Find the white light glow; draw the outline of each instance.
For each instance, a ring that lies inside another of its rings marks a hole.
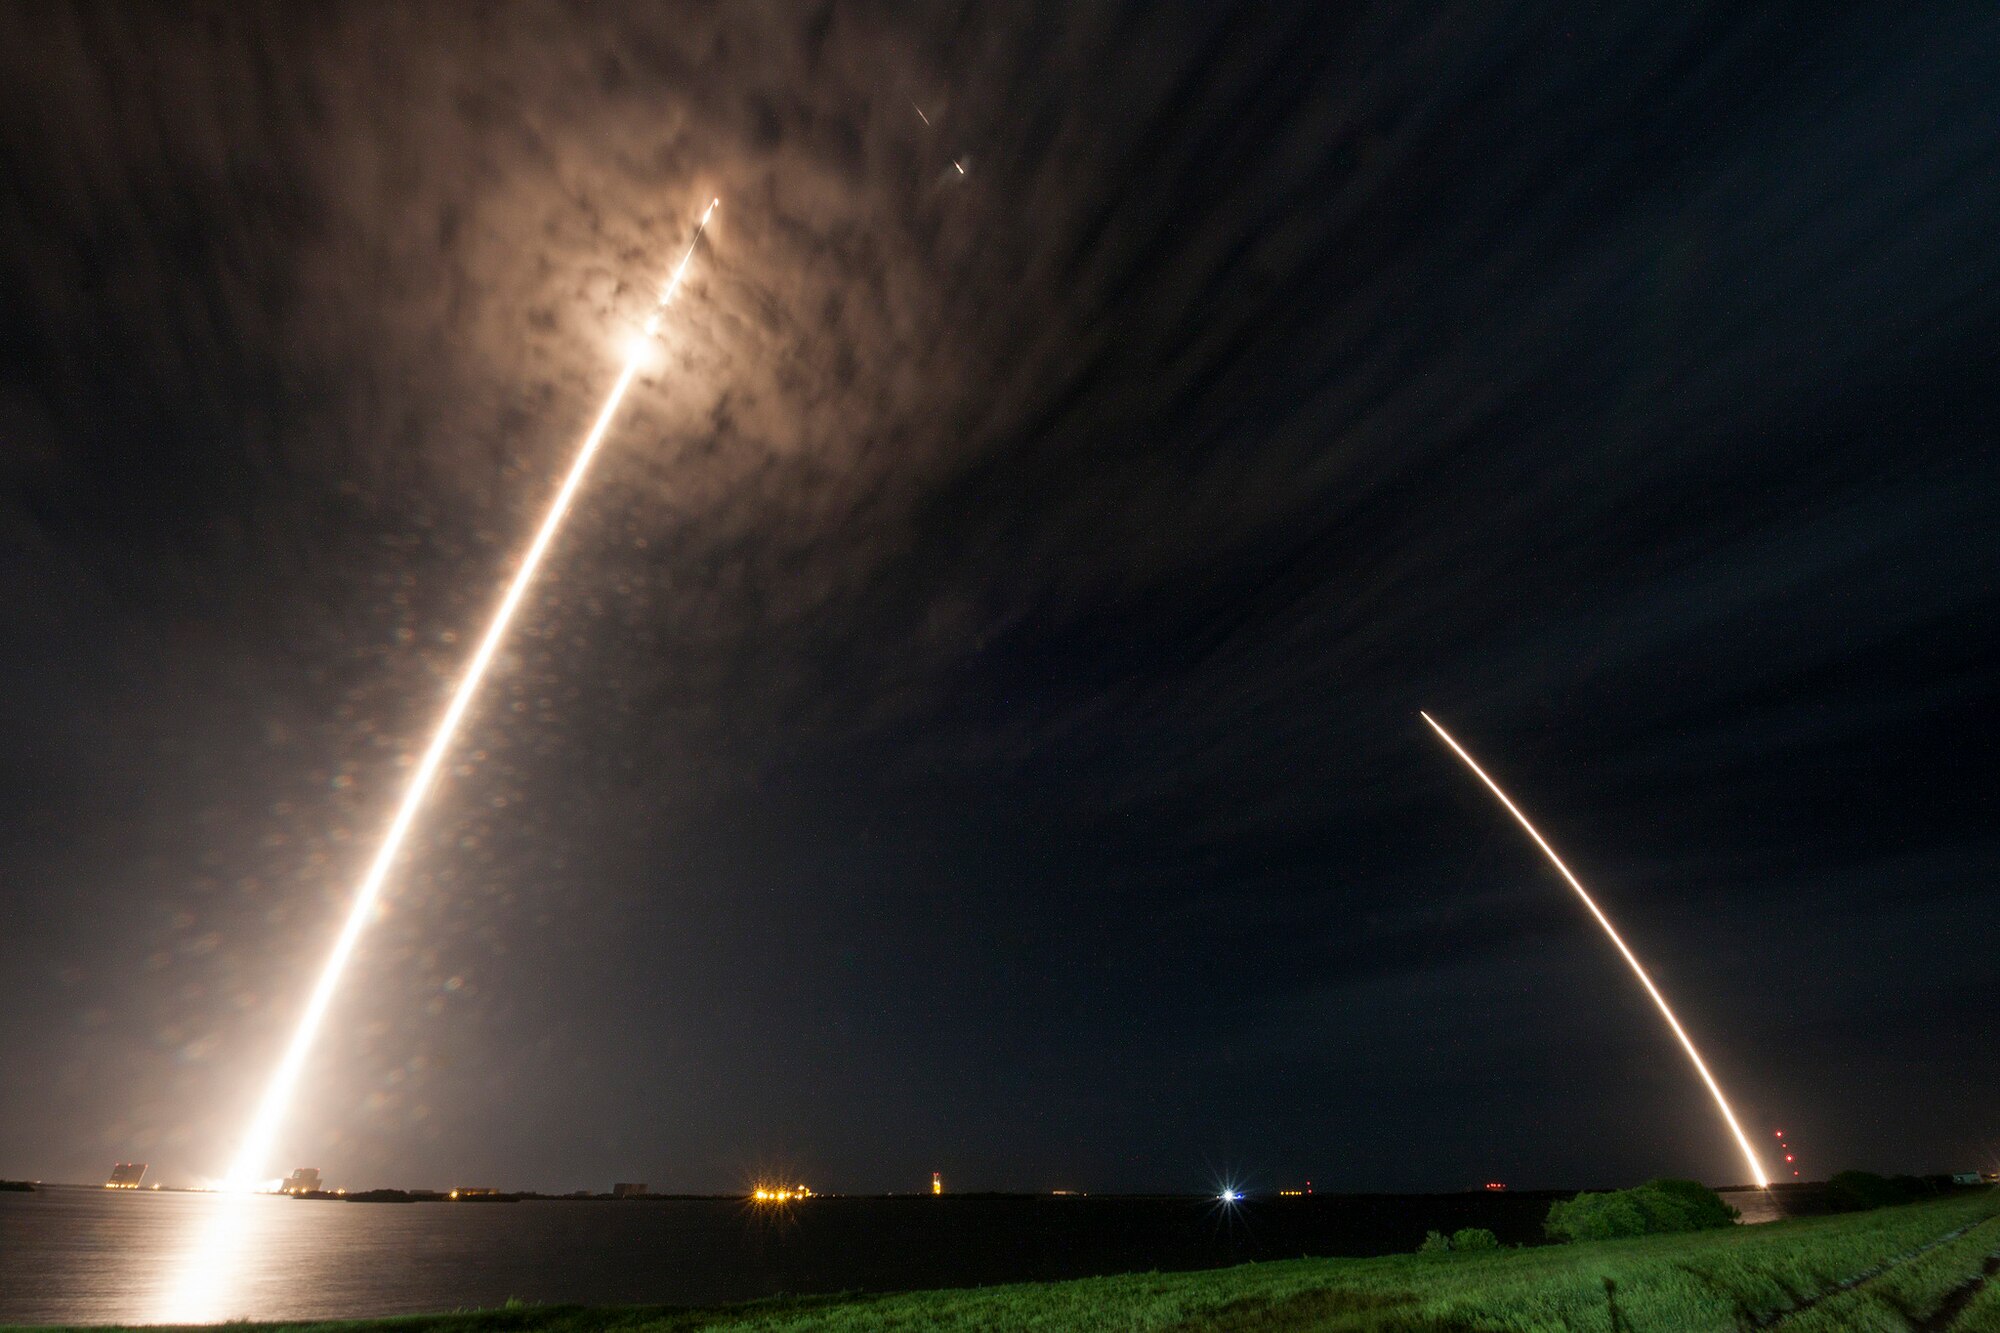
[[[523,558],[411,777],[384,838],[359,887],[336,942],[310,994],[303,1015],[258,1104],[223,1187],[234,1192],[252,1191],[264,1181],[270,1156],[302,1070],[354,948],[374,914],[381,892],[463,721],[637,373],[650,344],[641,341],[631,346],[624,366]],[[719,201],[711,201],[687,251],[663,286],[649,330],[656,327],[658,310],[673,300],[707,223]]]
[[[1437,721],[1424,711],[1420,716],[1495,796],[1525,830],[1581,900],[1621,954],[1666,1021],[1713,1098],[1738,1146],[1757,1186],[1768,1187],[1769,1180],[1717,1082],[1676,1016],[1642,965],[1585,888],[1520,809],[1470,755]]]

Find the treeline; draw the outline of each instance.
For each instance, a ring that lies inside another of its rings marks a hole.
[[[1953,1192],[1959,1188],[1948,1175],[1923,1177],[1904,1175],[1889,1177],[1866,1171],[1848,1170],[1835,1174],[1827,1183],[1828,1200],[1837,1211],[1861,1211],[1936,1198]]]
[[[1587,1192],[1552,1204],[1543,1227],[1547,1237],[1555,1242],[1590,1241],[1692,1231],[1732,1226],[1740,1215],[1714,1191],[1692,1180],[1658,1179],[1636,1188],[1598,1193]],[[1436,1254],[1487,1251],[1502,1248],[1492,1232],[1483,1229],[1465,1229],[1449,1236],[1431,1230],[1418,1253]]]

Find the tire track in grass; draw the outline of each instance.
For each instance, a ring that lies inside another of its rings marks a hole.
[[[1901,1269],[1910,1263],[1996,1220],[1991,1216],[1954,1229],[1925,1244],[1904,1252],[1850,1277],[1790,1308],[1754,1322],[1751,1326],[1760,1330],[1777,1328],[1835,1296],[1854,1291]],[[1984,1268],[1980,1276],[1965,1285],[1970,1288],[1952,1312],[1952,1319],[1975,1295],[1986,1279]],[[1912,1328],[1928,1333],[1932,1326],[1929,1321],[1918,1321],[1905,1314]],[[1995,1260],[1989,1255],[1987,1262],[1989,1268]],[[1948,1324],[1937,1324],[1935,1328],[1946,1329]]]
[[[1760,1313],[1752,1308],[1746,1297],[1715,1275],[1688,1264],[1675,1265],[1678,1269],[1730,1303],[1737,1327],[1745,1333],[1757,1333],[1778,1328],[1830,1299],[1874,1281],[1939,1248],[1961,1238],[1967,1233],[1993,1219],[1985,1218],[1951,1230],[1924,1244],[1890,1257],[1815,1293],[1807,1295],[1797,1291],[1775,1273],[1766,1274],[1794,1303],[1784,1309]]]
[[[1959,1317],[2000,1271],[2000,1249],[1988,1254],[1979,1273],[1960,1284],[1949,1293],[1930,1317],[1917,1326],[1919,1333],[1953,1333]]]

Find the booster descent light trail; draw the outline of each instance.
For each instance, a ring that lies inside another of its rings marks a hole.
[[[310,994],[303,1015],[255,1111],[223,1186],[227,1191],[249,1191],[258,1186],[302,1070],[346,966],[458,730],[631,385],[640,369],[650,337],[658,331],[663,310],[673,299],[718,200],[706,208],[685,255],[671,273],[643,327],[647,338],[635,340],[628,352],[626,362],[533,539],[411,777],[384,838],[364,876],[334,946]]]
[[[1758,1188],[1768,1188],[1769,1181],[1715,1078],[1665,999],[1637,958],[1584,887],[1521,810],[1471,756],[1436,720],[1424,711],[1420,716],[1494,795],[1523,828],[1574,891],[1612,941],[1666,1021],[1713,1098],[1738,1146]]]

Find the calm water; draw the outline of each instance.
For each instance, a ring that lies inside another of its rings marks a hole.
[[[0,1323],[145,1322],[360,1316],[500,1305],[511,1297],[546,1303],[694,1304],[789,1292],[902,1289],[1210,1266],[1252,1259],[1409,1251],[1429,1227],[1486,1226],[1513,1244],[1535,1239],[1552,1195],[1332,1196],[1255,1202],[1226,1212],[1204,1199],[978,1198],[817,1199],[778,1216],[731,1201],[682,1201],[375,1204],[49,1187],[32,1194],[0,1193]]]

